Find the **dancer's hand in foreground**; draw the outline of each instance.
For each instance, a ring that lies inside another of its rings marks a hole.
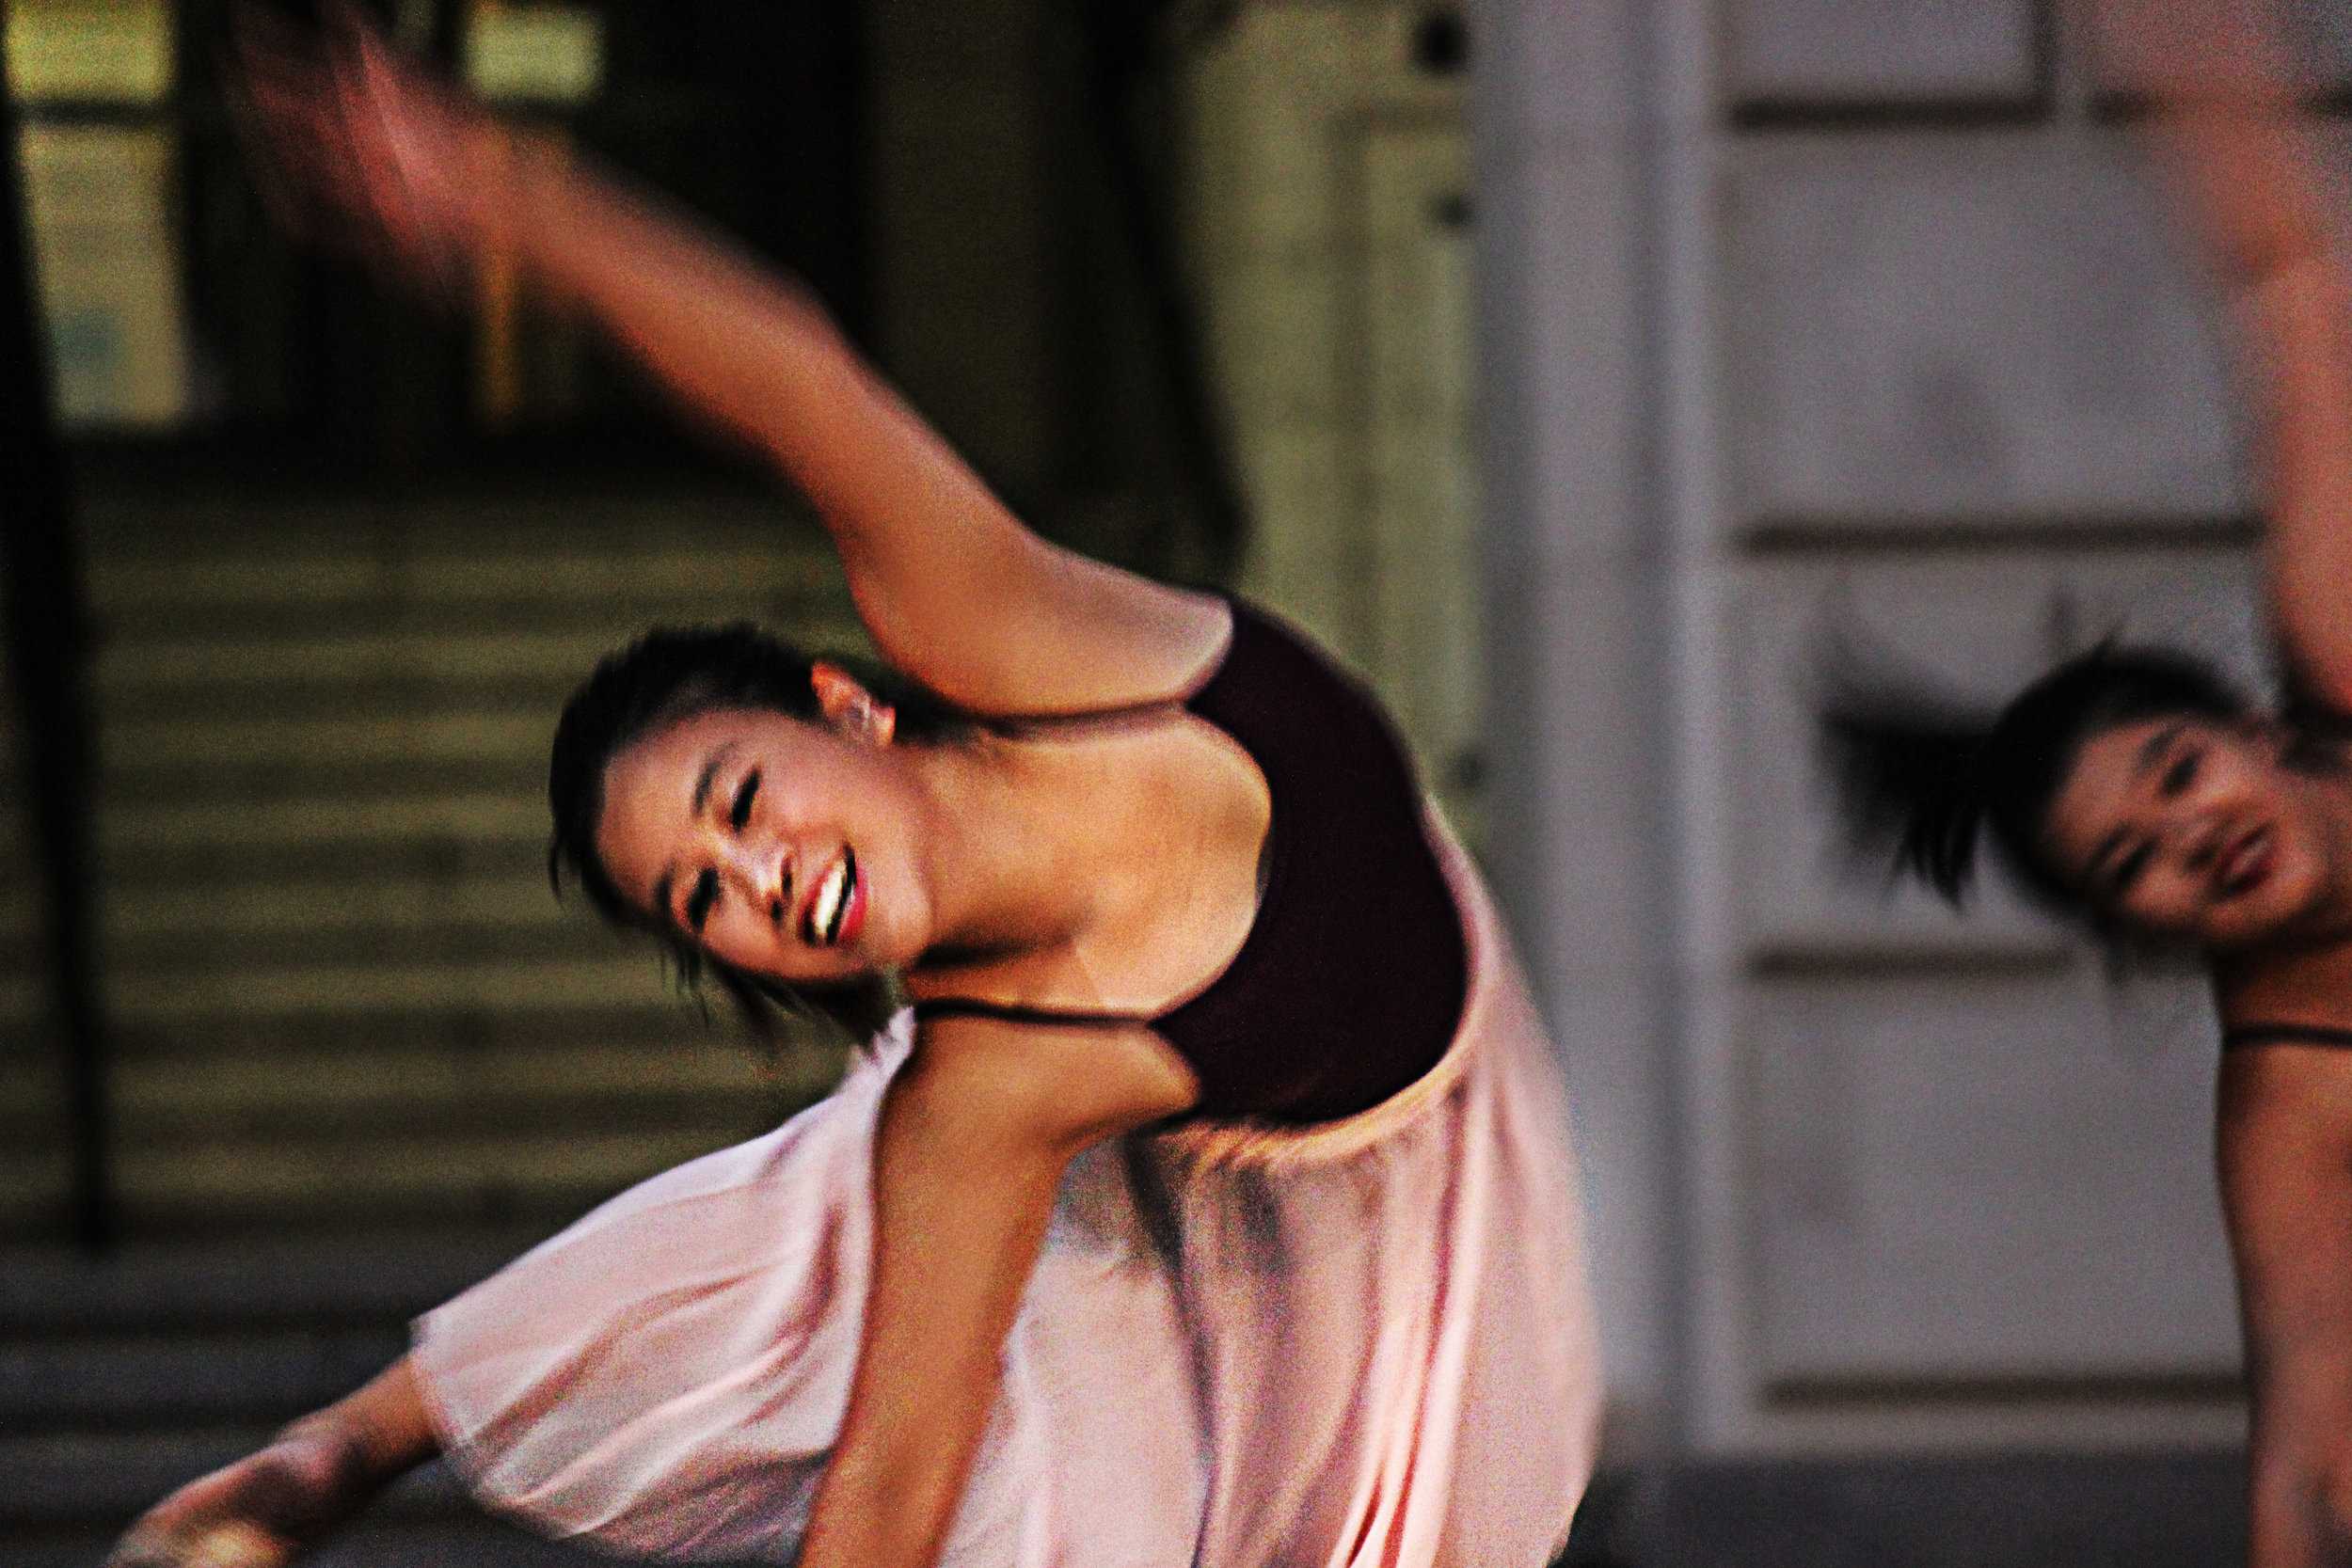
[[[257,1453],[183,1485],[137,1519],[106,1560],[103,1568],[283,1568],[323,1541],[399,1476],[434,1454],[436,1444],[405,1357],[357,1393],[295,1423]]]

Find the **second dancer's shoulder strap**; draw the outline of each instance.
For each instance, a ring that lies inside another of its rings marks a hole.
[[[2311,1045],[2333,1049],[2352,1050],[2352,1030],[2313,1024],[2259,1022],[2228,1028],[2223,1033],[2222,1043],[2225,1050],[2277,1043]]]

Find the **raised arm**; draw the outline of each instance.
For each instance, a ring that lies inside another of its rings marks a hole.
[[[2102,16],[2107,52],[2155,103],[2154,145],[2183,195],[2183,212],[2237,305],[2245,340],[2243,378],[2254,403],[2256,456],[2267,527],[2270,614],[2290,667],[2317,699],[2352,710],[2352,278],[2335,234],[2325,183],[2309,152],[2310,127],[2296,109],[2286,50],[2259,0],[2105,0]]]
[[[885,1096],[876,1145],[874,1269],[845,1422],[816,1499],[800,1568],[926,1568],[940,1551],[997,1391],[1001,1351],[1044,1236],[1057,1188],[1068,1161],[1089,1144],[1185,1109],[1197,1093],[1190,1072],[1158,1038],[1137,1028],[1036,1028],[962,1018],[931,1026]]]
[[[405,1356],[355,1393],[287,1427],[266,1449],[180,1488],[139,1518],[106,1560],[104,1568],[282,1568],[316,1545],[403,1473],[432,1457],[438,1449]]]
[[[444,280],[467,262],[504,258],[627,346],[690,414],[761,451],[811,499],[836,544],[863,618],[888,659],[952,699],[989,712],[1110,706],[1171,694],[1198,675],[1222,645],[1225,611],[1215,599],[1165,587],[1056,547],[1027,530],[851,347],[803,287],[768,273],[678,214],[549,140],[507,128],[415,71],[370,32],[346,25],[324,67],[275,44],[249,48],[244,81],[262,157],[307,193],[359,218],[379,251],[412,273]]]
[[[2270,1045],[2233,1052],[2224,1062],[2219,1088],[2218,1153],[2222,1194],[2238,1279],[2252,1418],[2249,1449],[2249,1568],[2352,1568],[2352,1061],[2325,1048]]]

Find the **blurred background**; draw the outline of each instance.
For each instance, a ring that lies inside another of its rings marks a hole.
[[[1825,637],[1988,699],[2112,629],[2191,643],[2263,681],[2224,324],[2138,161],[2122,102],[2069,0],[908,0],[742,6],[709,0],[389,0],[376,14],[505,112],[559,130],[813,280],[852,333],[1022,513],[1053,536],[1163,577],[1239,585],[1306,623],[1381,687],[1502,895],[1573,1079],[1613,1381],[1609,1465],[1570,1556],[1582,1564],[2209,1564],[2238,1560],[2240,1402],[2234,1316],[2208,1160],[2215,1027],[2191,975],[2118,971],[1997,890],[1961,920],[1844,861],[1816,773],[1807,710]],[[427,311],[273,229],[243,170],[220,88],[221,0],[4,0],[13,158],[0,190],[0,596],[8,690],[0,802],[0,1558],[88,1564],[123,1518],[397,1354],[405,1320],[632,1180],[767,1127],[828,1086],[840,1044],[814,1039],[767,1059],[545,881],[541,769],[557,704],[596,656],[650,621],[758,617],[819,646],[855,641],[844,590],[801,504],[670,419],[629,371],[513,276],[475,276],[461,315]],[[482,1564],[570,1560],[468,1514],[429,1475],[324,1561]],[[2324,0],[2305,3],[2318,92],[2331,114],[2352,104],[2352,31]]]

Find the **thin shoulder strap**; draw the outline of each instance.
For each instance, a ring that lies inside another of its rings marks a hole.
[[[2276,1043],[2300,1044],[2352,1050],[2352,1029],[2282,1022],[2242,1025],[2224,1030],[2222,1043],[2225,1050]]]
[[[1076,1027],[1127,1027],[1151,1021],[1137,1015],[1030,1007],[960,997],[943,997],[915,1001],[913,1011],[918,1023],[942,1018],[975,1017],[1045,1026]]]

